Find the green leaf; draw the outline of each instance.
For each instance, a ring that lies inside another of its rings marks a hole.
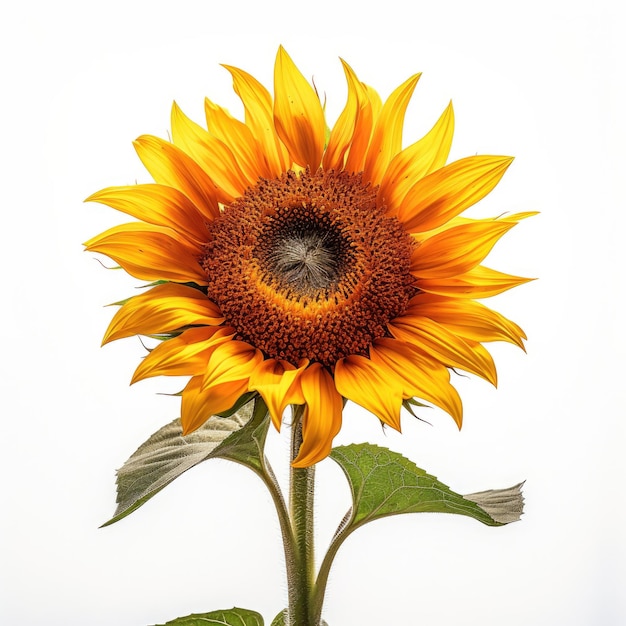
[[[219,445],[212,457],[219,457],[237,462],[259,473],[264,471],[264,449],[269,423],[269,413],[263,400],[258,396],[253,403],[248,403],[230,418],[238,415],[248,407],[255,405],[252,417],[244,427],[235,431]],[[226,418],[216,417],[217,420],[230,419]]]
[[[264,622],[262,616],[256,612],[244,609],[234,607],[233,609],[227,610],[221,610],[200,614],[195,614],[169,621],[165,624],[155,626],[207,626],[211,625],[230,626],[263,626]]]
[[[352,492],[353,506],[351,514],[341,529],[342,534],[373,520],[402,513],[429,512],[452,513],[471,517],[489,526],[499,526],[519,519],[523,509],[523,499],[521,493],[521,484],[506,490],[496,490],[463,496],[454,492],[448,487],[401,455],[381,447],[366,443],[338,447],[332,450],[331,456],[340,466],[346,475]]]
[[[180,419],[175,420],[155,433],[131,456],[117,473],[117,508],[113,517],[102,526],[107,526],[120,520],[136,510],[174,480],[191,468],[208,459],[221,457],[240,463],[258,472],[263,471],[263,449],[269,422],[267,409],[261,398],[242,406],[229,417],[212,416],[201,428],[183,437]]]

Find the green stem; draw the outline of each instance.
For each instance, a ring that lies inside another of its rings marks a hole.
[[[288,626],[319,626],[320,614],[313,610],[312,602],[314,589],[315,572],[314,553],[314,466],[306,468],[295,468],[290,465],[289,504],[293,541],[291,549],[286,548],[288,587],[289,598],[288,609]],[[293,416],[291,447],[291,461],[297,456],[302,440],[302,425],[303,407],[294,407]]]
[[[258,473],[270,493],[276,509],[278,517],[286,555],[286,559],[288,551],[292,551],[293,539],[291,528],[291,523],[289,515],[280,487],[273,471],[266,458],[263,466],[264,472]]]
[[[268,460],[263,453],[265,441],[263,437],[259,450],[259,457],[262,465],[258,468],[253,465],[246,465],[251,469],[259,476],[268,489],[274,503],[276,509],[285,546],[290,543],[291,527],[289,515],[281,489],[270,464]],[[259,415],[263,415],[264,419],[269,420],[269,413],[266,405],[261,398],[257,398],[254,408],[253,420]]]
[[[355,528],[349,526],[349,522],[352,516],[352,509],[350,509],[342,521],[333,538],[327,552],[322,561],[317,577],[314,589],[311,603],[313,613],[318,616],[318,621],[321,617],[321,614],[326,588],[331,567],[335,557],[340,547],[345,540]]]
[[[261,479],[268,489],[274,503],[280,526],[285,554],[285,558],[287,566],[287,575],[289,581],[293,578],[292,570],[294,572],[296,562],[294,548],[295,543],[290,513],[286,505],[281,488],[270,464],[265,454],[261,454],[261,467],[257,468],[250,466]],[[269,414],[265,403],[258,397],[255,406],[255,411],[263,411],[265,414],[265,418],[269,420]],[[261,453],[265,442],[259,449]]]

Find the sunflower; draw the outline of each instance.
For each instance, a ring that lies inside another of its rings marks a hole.
[[[341,423],[344,400],[351,400],[399,431],[401,409],[418,399],[444,409],[461,427],[462,403],[450,380],[450,370],[462,369],[496,384],[496,368],[483,343],[501,339],[523,347],[524,333],[516,324],[476,301],[528,281],[480,265],[496,241],[529,213],[491,219],[470,219],[459,215],[494,189],[513,159],[501,156],[471,156],[446,165],[455,123],[451,104],[422,139],[403,149],[402,130],[405,112],[420,75],[415,74],[397,88],[383,104],[376,91],[359,80],[349,65],[342,61],[348,88],[347,104],[330,130],[319,97],[282,47],[278,50],[274,71],[274,98],[255,78],[238,68],[227,66],[246,115],[243,122],[209,99],[205,103],[207,130],[191,121],[174,102],[171,118],[172,141],[141,135],[133,145],[155,183],[107,188],[87,198],[131,215],[136,221],[114,227],[85,243],[88,250],[107,255],[134,277],[151,283],[148,290],[124,302],[111,321],[103,343],[141,333],[161,340],[136,369],[132,382],[158,375],[190,376],[181,399],[181,419],[184,435],[200,427],[211,415],[225,412],[243,399],[260,394],[278,430],[287,405],[302,405],[302,444],[293,465],[306,468],[327,456]]]

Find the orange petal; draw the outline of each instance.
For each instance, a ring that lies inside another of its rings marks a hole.
[[[475,374],[490,382],[495,386],[497,382],[497,376],[494,362],[487,350],[479,343],[459,337],[436,322],[427,318],[419,318],[411,316],[403,316],[395,319],[388,326],[390,331],[393,336],[409,343],[434,358],[447,367],[459,368]]]
[[[539,214],[539,212],[533,211],[531,212],[522,212],[513,214],[505,213],[499,215],[495,217],[490,217],[478,219],[460,216],[452,218],[445,224],[431,230],[411,235],[417,241],[422,241],[442,232],[454,226],[471,224],[492,222],[496,221],[516,224],[525,219]]]
[[[292,463],[292,467],[307,467],[327,457],[331,450],[333,439],[340,430],[342,418],[343,402],[341,396],[337,391],[331,375],[320,363],[314,363],[305,369],[300,378],[301,387],[306,406],[303,417],[303,440],[298,455]]]
[[[394,156],[400,152],[402,145],[402,134],[405,112],[416,85],[421,75],[416,73],[393,91],[381,109],[368,150],[364,170],[364,179],[375,185],[380,184],[384,174]]]
[[[104,254],[112,259],[133,276],[142,280],[154,281],[163,280],[179,282],[194,282],[201,286],[207,284],[206,275],[196,258],[171,229],[144,223],[127,223],[110,229],[86,242],[86,250]]]
[[[142,361],[134,373],[131,384],[143,379],[160,375],[171,376],[197,376],[204,373],[210,355],[217,345],[230,340],[234,334],[233,329],[226,327],[217,327],[213,326],[188,329],[180,335],[162,342],[153,349]]]
[[[262,352],[246,342],[231,340],[216,347],[209,357],[203,379],[203,389],[220,384],[244,379],[248,381],[255,368],[263,359]]]
[[[376,90],[368,84],[362,83],[365,90],[371,107],[373,124],[374,128],[376,127],[376,124],[381,114],[383,107],[382,99]]]
[[[191,200],[205,218],[210,222],[220,215],[213,181],[195,161],[181,150],[172,144],[156,137],[145,135],[138,138],[134,143],[135,148],[139,157],[156,182],[179,190]]]
[[[465,273],[448,278],[432,279],[418,279],[416,286],[424,292],[459,298],[484,298],[493,296],[535,279],[525,278],[502,273],[484,266],[479,265]]]
[[[338,392],[344,397],[363,407],[375,415],[381,420],[400,432],[400,412],[402,401],[402,386],[400,381],[396,379],[387,379],[383,376],[383,372],[369,359],[360,355],[351,355],[337,361],[335,368],[335,384]]]
[[[304,398],[298,380],[306,366],[297,368],[285,360],[266,359],[257,366],[250,376],[249,387],[250,391],[258,391],[267,405],[273,423],[277,430],[280,431],[283,413],[288,404],[304,404]]]
[[[513,160],[511,157],[491,156],[472,156],[457,161],[435,171],[415,183],[405,196],[398,210],[398,217],[408,232],[424,232],[435,228],[445,223],[486,196],[498,183]]]
[[[297,68],[281,45],[277,54],[274,75],[274,120],[277,133],[289,152],[294,162],[304,167],[309,166],[314,172],[320,166],[324,147],[325,131],[325,123],[323,111],[318,97],[314,90]]]
[[[353,135],[346,159],[344,169],[349,172],[362,172],[364,167],[368,149],[378,113],[382,105],[380,98],[376,91],[358,80],[355,75],[352,74],[351,78],[358,101],[358,112]]]
[[[364,100],[364,90],[354,72],[348,64],[341,60],[347,80],[348,94],[346,105],[336,122],[331,131],[328,144],[323,157],[323,167],[327,170],[342,170],[344,166],[345,156],[352,143],[357,127],[357,123]]]
[[[267,166],[261,146],[252,133],[249,127],[229,114],[227,110],[205,98],[205,113],[209,132],[227,145],[250,184],[255,184],[259,177],[272,178],[274,174]]]
[[[113,317],[105,334],[103,343],[139,334],[146,335],[160,334],[174,331],[186,326],[197,325],[218,325],[225,321],[218,306],[210,300],[198,289],[173,283],[166,283],[155,287],[126,301]]]
[[[235,67],[223,65],[231,73],[233,80],[233,88],[244,104],[246,124],[262,147],[269,171],[274,176],[278,176],[289,169],[291,164],[287,151],[277,136],[274,124],[272,99],[265,87],[249,74]]]
[[[446,229],[421,242],[412,253],[411,264],[411,273],[418,279],[432,279],[447,278],[467,272],[483,261],[500,237],[516,224],[512,221],[487,221],[477,220]]]
[[[171,117],[172,132],[174,144],[182,149],[200,165],[216,187],[216,197],[218,201],[227,204],[237,197],[241,196],[250,183],[243,174],[231,151],[225,144],[188,118],[174,101],[172,108]]]
[[[189,382],[182,393],[181,412],[182,434],[187,435],[199,428],[213,415],[229,410],[247,390],[247,380],[235,381],[216,385],[206,389],[202,389],[202,376],[194,376]]]
[[[393,158],[382,179],[378,195],[380,204],[386,206],[393,214],[397,211],[408,192],[418,181],[431,172],[440,168],[445,164],[450,150],[454,128],[454,116],[451,102],[432,129],[420,140],[400,152]]]
[[[184,194],[176,189],[158,184],[143,184],[139,185],[110,187],[89,196],[86,201],[98,202],[119,210],[147,223],[168,227],[182,235],[181,241],[200,251],[207,238],[206,220],[202,216],[200,212]]]
[[[420,317],[427,317],[435,321],[459,336],[479,342],[503,340],[512,343],[524,349],[523,339],[527,339],[524,331],[516,324],[502,315],[477,302],[467,299],[452,299],[426,294],[420,294],[412,299],[404,315]]]
[[[403,394],[405,398],[419,397],[438,406],[451,415],[460,429],[462,422],[463,412],[461,400],[457,391],[450,383],[450,376],[447,368],[431,358],[426,357],[408,344],[391,338],[379,338],[370,349],[371,358],[383,372],[383,376],[387,379],[401,379],[403,386]]]

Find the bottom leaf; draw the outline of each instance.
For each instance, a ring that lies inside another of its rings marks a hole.
[[[263,626],[264,622],[262,616],[257,612],[235,607],[228,610],[221,610],[200,614],[194,614],[184,617],[178,618],[165,624],[156,626],[206,626],[210,625],[231,626]]]

